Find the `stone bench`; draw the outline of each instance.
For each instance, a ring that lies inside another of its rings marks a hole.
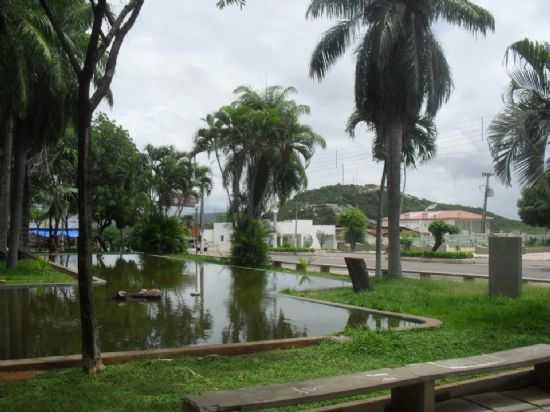
[[[316,379],[302,382],[272,385],[257,388],[207,393],[199,396],[190,396],[184,399],[183,410],[187,412],[213,412],[253,410],[302,404],[315,401],[336,400],[340,398],[367,394],[375,391],[390,390],[391,395],[388,401],[392,412],[433,412],[435,408],[435,381],[445,378],[451,378],[466,375],[475,375],[519,368],[534,367],[534,379],[541,387],[548,388],[550,383],[550,345],[540,344],[496,353],[459,359],[438,361],[410,365],[392,369],[383,369],[334,377]]]

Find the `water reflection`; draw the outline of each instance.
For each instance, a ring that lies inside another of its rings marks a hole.
[[[331,334],[341,331],[347,326],[366,326],[373,329],[384,329],[401,325],[398,320],[374,317],[367,313],[301,301],[276,293],[283,289],[315,289],[342,286],[344,282],[315,277],[304,279],[297,275],[237,269],[215,265],[200,265],[138,255],[105,255],[94,257],[94,269],[97,276],[107,280],[107,285],[96,288],[97,313],[102,350],[111,351],[172,347],[210,343],[227,343]],[[79,315],[77,289],[73,287],[0,290],[0,359],[9,359],[79,353],[80,349]],[[159,302],[117,302],[112,299],[118,290],[133,292],[142,289],[161,289],[162,296]],[[57,263],[76,268],[76,256],[55,256]]]

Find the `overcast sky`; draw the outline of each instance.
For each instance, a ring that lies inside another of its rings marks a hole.
[[[327,149],[317,153],[308,171],[310,189],[338,183],[379,184],[382,166],[371,160],[371,135],[361,131],[353,141],[344,132],[345,123],[353,107],[353,53],[340,60],[321,84],[308,78],[308,64],[311,53],[324,30],[331,26],[331,21],[309,21],[304,18],[308,0],[251,0],[245,9],[218,10],[215,6],[216,0],[152,0],[146,2],[138,21],[123,46],[114,83],[115,107],[107,113],[128,129],[138,146],[171,144],[182,150],[190,150],[195,131],[202,125],[201,118],[233,99],[232,92],[239,84],[262,88],[268,85],[295,86],[299,92],[295,99],[312,107],[312,116],[302,119],[327,139]],[[482,206],[482,171],[492,171],[492,163],[486,142],[482,141],[482,117],[487,125],[502,107],[502,94],[507,83],[506,71],[503,65],[503,54],[508,45],[519,39],[550,40],[550,0],[477,0],[478,4],[487,8],[495,15],[497,27],[495,34],[476,38],[460,29],[438,24],[435,29],[452,68],[455,88],[452,98],[436,118],[439,130],[437,159],[408,173],[407,193],[440,202]],[[489,210],[510,217],[517,217],[516,203],[521,189],[516,185],[509,189],[494,181],[495,198],[490,199]],[[215,190],[207,202],[207,210],[223,210],[227,201],[218,178]],[[219,173],[212,162],[213,170],[218,177]]]

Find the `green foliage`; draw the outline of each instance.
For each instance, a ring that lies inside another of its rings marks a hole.
[[[437,220],[432,222],[428,228],[429,232],[432,234],[435,240],[434,246],[432,250],[435,253],[444,242],[444,238],[446,234],[456,234],[460,233],[460,229],[458,227],[449,224],[443,221]]]
[[[158,213],[152,213],[134,227],[131,236],[131,245],[133,249],[147,253],[162,254],[177,254],[185,251],[186,247],[188,232],[187,234],[184,227],[176,217],[168,217]]]
[[[205,116],[206,127],[197,132],[194,153],[202,153],[215,154],[223,178],[223,182],[227,192],[231,194],[230,212],[233,217],[246,212],[250,218],[259,219],[265,213],[270,200],[276,199],[283,205],[294,192],[302,190],[308,185],[305,170],[317,147],[325,147],[325,141],[308,126],[301,123],[301,116],[310,113],[310,107],[294,102],[289,96],[297,91],[293,88],[269,87],[261,92],[242,86],[234,90],[238,97],[231,105],[222,107],[216,113]]]
[[[443,252],[423,251],[405,250],[401,252],[401,256],[406,257],[416,257],[429,258],[452,259],[469,259],[474,257],[473,253],[469,252]]]
[[[311,248],[302,248],[294,247],[290,245],[286,245],[286,246],[274,248],[270,248],[271,253],[272,252],[289,253],[313,253],[315,250]]]
[[[356,244],[364,241],[366,231],[368,227],[368,218],[359,208],[346,208],[338,215],[338,224],[342,226],[346,229],[346,239],[351,245],[352,250],[355,250]]]
[[[75,279],[66,274],[57,271],[50,266],[46,261],[39,259],[26,259],[19,261],[16,269],[7,269],[5,263],[5,262],[0,261],[0,281],[3,281],[8,284],[30,284],[53,283],[74,283]]]
[[[141,155],[131,138],[128,131],[101,112],[94,121],[92,127],[91,162],[90,183],[93,189],[93,216],[101,231],[113,223],[120,229],[134,225],[143,213],[147,202],[146,192],[147,188],[145,166]]]
[[[515,66],[509,71],[510,81],[509,91],[504,97],[505,108],[493,121],[490,127],[489,140],[491,150],[497,175],[507,184],[511,184],[512,176],[512,171],[516,172],[520,182],[530,187],[543,177],[545,173],[550,173],[550,165],[547,161],[550,138],[550,42],[536,42],[525,39],[511,45],[506,52],[506,61],[513,60]]]
[[[535,226],[550,228],[550,173],[547,173],[543,179],[540,182],[533,186],[523,190],[521,199],[518,202],[519,215],[523,222]]]
[[[308,272],[308,269],[310,264],[310,260],[305,258],[300,258],[299,261],[296,266],[296,270],[302,272]]]
[[[413,239],[410,237],[401,237],[400,239],[400,243],[402,247],[405,251],[409,251],[411,248],[413,243]]]
[[[261,267],[266,265],[268,261],[268,245],[267,241],[269,236],[269,232],[262,221],[244,217],[238,223],[233,234],[231,252],[231,261],[233,265],[248,267]]]

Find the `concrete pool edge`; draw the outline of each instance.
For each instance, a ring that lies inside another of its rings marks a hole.
[[[241,343],[204,345],[188,346],[177,348],[156,349],[112,352],[102,353],[103,364],[109,365],[141,360],[154,360],[190,356],[236,356],[270,351],[274,350],[297,349],[317,345],[324,341],[336,340],[342,333],[335,335],[269,340]],[[81,366],[82,355],[68,355],[8,360],[0,360],[0,373],[8,372],[39,371],[72,368]],[[283,295],[304,301],[352,310],[356,310],[403,320],[418,324],[412,327],[401,327],[390,329],[394,331],[407,331],[431,329],[441,327],[442,322],[436,319],[392,312],[383,311],[361,307],[283,294]]]
[[[280,293],[286,296],[299,300],[308,302],[350,310],[356,310],[372,314],[414,323],[415,325],[411,327],[403,327],[391,328],[391,331],[408,331],[422,329],[432,329],[442,327],[442,321],[432,318],[413,315],[410,314],[386,311],[351,305],[328,301],[298,296],[287,293]]]

